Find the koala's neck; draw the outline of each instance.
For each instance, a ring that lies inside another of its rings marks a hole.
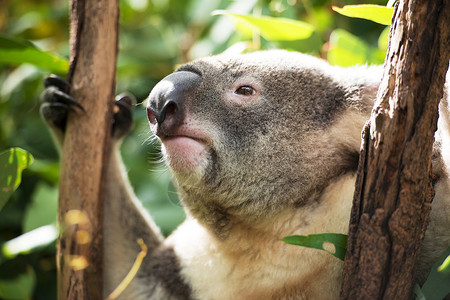
[[[187,208],[187,214],[195,219],[216,238],[221,241],[227,241],[244,236],[262,237],[268,235],[274,238],[274,233],[277,240],[291,233],[292,229],[299,228],[307,225],[308,214],[318,206],[332,209],[333,210],[337,208],[334,206],[342,207],[339,203],[345,201],[351,205],[352,195],[354,187],[354,173],[347,173],[332,181],[320,192],[316,192],[311,195],[314,199],[309,199],[308,203],[303,206],[296,206],[294,200],[292,204],[281,206],[278,210],[266,211],[263,215],[257,212],[253,213],[245,213],[243,209],[239,208],[230,208],[226,209],[212,199],[203,199],[200,197],[195,201],[188,199],[190,201],[184,201]],[[335,190],[340,181],[347,182],[352,182],[347,186],[350,188]],[[306,215],[299,216],[298,213],[305,214],[306,211]],[[298,225],[293,226],[293,222]]]
[[[212,199],[205,199],[202,195],[198,194],[195,195],[191,194],[189,196],[181,194],[181,197],[187,210],[187,214],[191,216],[195,219],[210,232],[214,234],[218,238],[222,240],[226,239],[229,235],[232,229],[238,224],[242,223],[244,216],[240,213],[233,212],[233,209],[223,207],[219,202]]]
[[[338,178],[329,185],[320,196],[320,200],[304,207],[284,209],[275,215],[259,219],[259,221],[237,217],[233,215],[222,216],[216,212],[209,216],[204,215],[201,217],[194,215],[188,217],[193,217],[209,234],[211,241],[225,254],[233,257],[252,256],[250,257],[274,257],[274,253],[288,250],[297,253],[300,249],[286,244],[280,241],[284,237],[297,234],[304,235],[327,232],[346,233],[354,188],[355,175],[347,174]]]

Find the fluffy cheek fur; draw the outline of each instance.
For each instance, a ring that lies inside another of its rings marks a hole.
[[[366,118],[359,113],[349,112],[326,130],[313,132],[306,136],[299,135],[296,139],[292,139],[288,133],[279,132],[275,141],[272,134],[262,135],[240,148],[234,148],[231,141],[224,136],[215,135],[213,130],[208,131],[215,142],[208,151],[196,158],[195,172],[184,174],[174,169],[175,174],[183,201],[194,216],[209,224],[215,223],[209,220],[211,216],[218,217],[223,222],[228,216],[247,219],[251,218],[259,220],[274,214],[288,207],[303,205],[315,201],[319,190],[325,187],[328,183],[342,174],[341,170],[350,171],[356,167],[360,142],[360,129]],[[181,158],[167,155],[168,165],[182,164],[185,168],[186,164]],[[335,161],[333,165],[325,164],[329,159]],[[315,149],[314,151],[303,151],[304,148]]]

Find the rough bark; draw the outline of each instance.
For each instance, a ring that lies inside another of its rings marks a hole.
[[[414,276],[415,266],[428,220],[433,193],[431,181],[431,156],[438,115],[438,105],[443,93],[443,87],[450,56],[450,0],[404,0],[397,3],[390,33],[390,44],[384,67],[384,73],[370,121],[364,128],[362,148],[349,230],[348,250],[345,259],[341,299],[410,299]]]
[[[118,0],[71,0],[71,54],[68,80],[71,84],[71,95],[83,106],[84,110],[71,113],[68,118],[63,149],[60,183],[58,220],[62,230],[58,240],[57,253],[58,277],[58,299],[102,299],[103,240],[102,235],[103,211],[103,192],[105,164],[109,156],[113,100],[115,91],[115,76],[118,36]]]

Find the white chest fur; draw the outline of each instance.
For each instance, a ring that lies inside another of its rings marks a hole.
[[[347,229],[354,188],[354,176],[346,175],[330,185],[317,204],[281,213],[278,217],[260,228],[236,228],[232,230],[230,237],[223,241],[219,241],[193,219],[188,220],[167,239],[166,243],[172,246],[179,257],[183,276],[190,282],[195,297],[199,299],[287,299],[333,299],[338,297],[342,262],[333,256],[323,251],[285,244],[280,239],[288,235],[299,234],[303,235],[328,232],[346,233]]]

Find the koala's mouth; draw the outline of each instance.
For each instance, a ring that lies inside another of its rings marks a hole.
[[[159,136],[162,144],[162,149],[167,162],[170,168],[177,173],[194,173],[201,169],[207,159],[207,154],[209,148],[205,139],[194,136],[181,134],[182,135],[177,135]]]
[[[198,143],[204,144],[204,145],[208,144],[206,136],[201,132],[189,126],[182,126],[169,128],[159,125],[154,125],[152,129],[154,135],[160,139],[163,144],[173,140],[184,142],[188,140],[192,140]]]
[[[196,122],[188,117],[184,117],[181,123],[179,119],[173,118],[168,118],[161,124],[156,122],[152,122],[152,118],[149,118],[151,131],[160,139],[162,146],[162,151],[167,164],[175,173],[187,175],[201,172],[207,164],[208,158],[208,152],[211,147],[210,138],[204,131],[200,129]]]
[[[188,146],[187,144],[202,144],[206,147],[206,143],[203,139],[185,135],[170,135],[172,136],[167,136],[159,137],[162,143],[165,145],[169,143],[186,144],[186,146]]]

